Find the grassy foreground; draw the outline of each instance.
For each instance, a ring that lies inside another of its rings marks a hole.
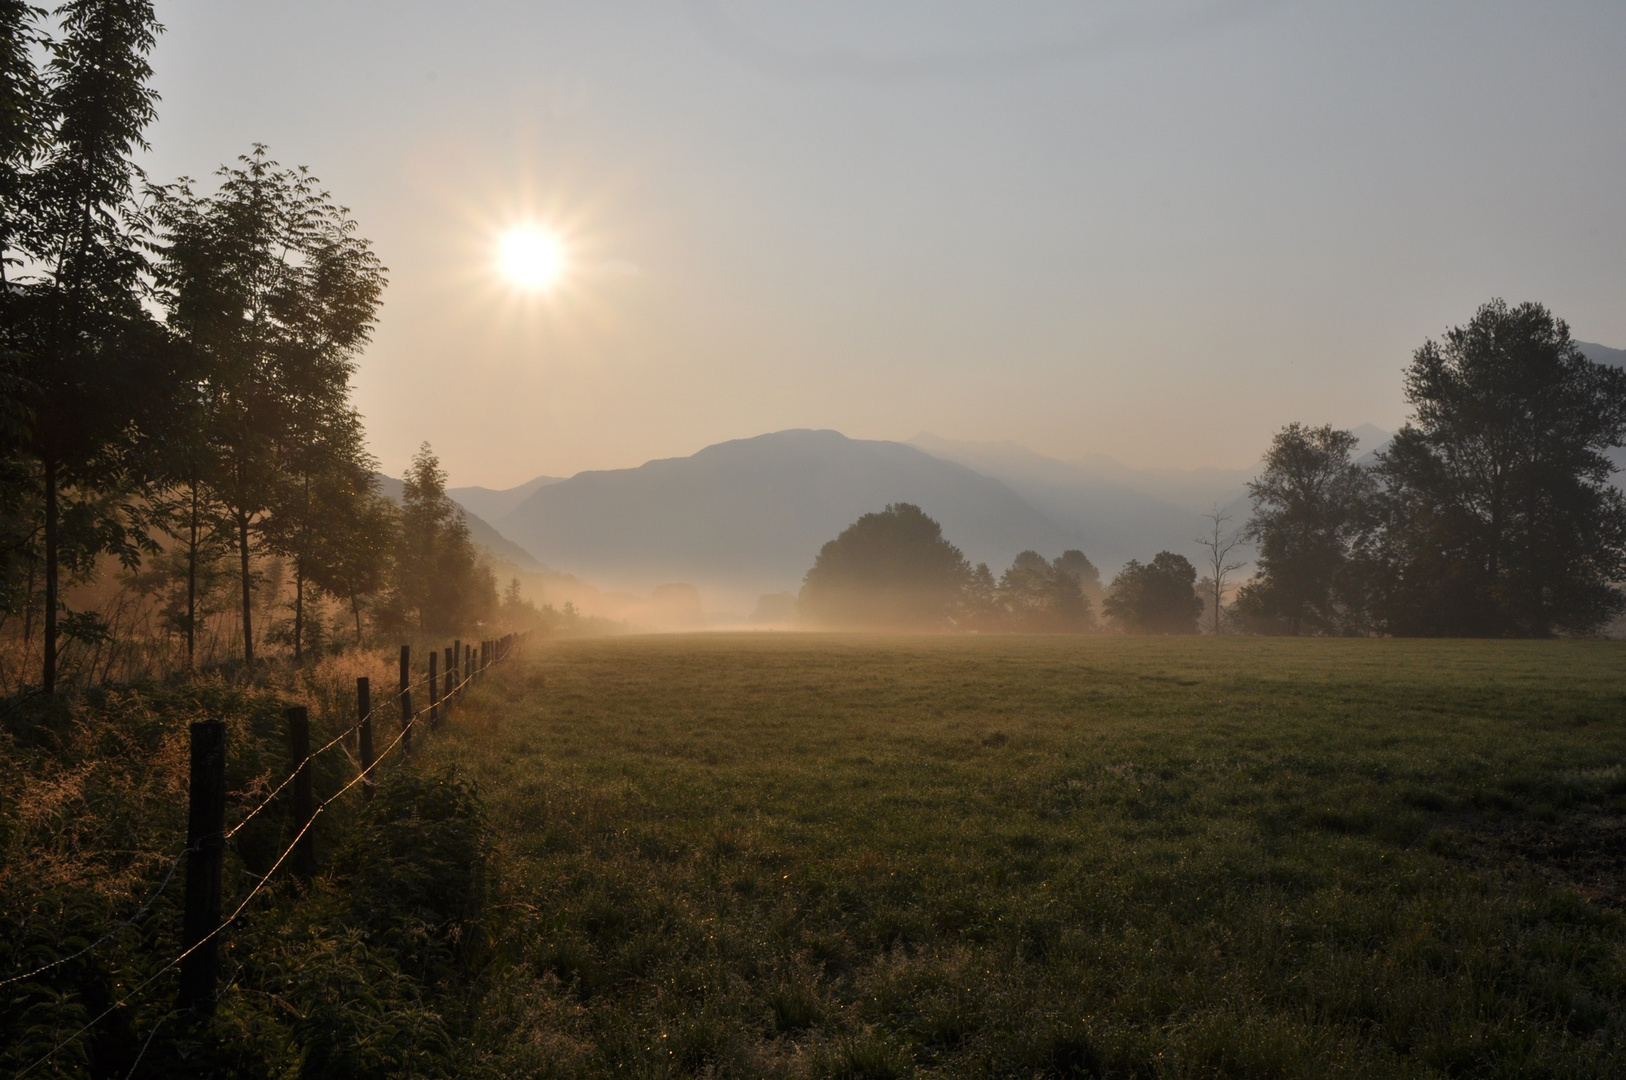
[[[482,979],[481,1043],[502,1046],[506,1073],[568,1076],[1609,1076],[1626,1060],[1626,647],[1618,643],[710,635],[539,643],[470,700],[479,704],[433,741],[427,757],[478,778],[498,855],[497,961]]]

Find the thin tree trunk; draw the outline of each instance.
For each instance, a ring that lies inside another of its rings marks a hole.
[[[54,692],[57,680],[58,596],[58,545],[59,519],[57,466],[54,460],[46,459],[43,470],[45,505],[45,598],[42,676],[42,690],[48,694]]]
[[[302,658],[303,602],[303,561],[301,557],[295,556],[295,576],[296,586],[294,640],[294,658],[297,664]]]
[[[244,661],[245,667],[252,667],[254,662],[252,626],[249,519],[246,512],[239,511],[236,515],[236,522],[238,530],[242,600],[242,612]]]
[[[38,567],[38,557],[31,552],[29,556],[29,565],[27,583],[27,590],[24,614],[24,637],[25,657],[32,644],[32,633],[34,626],[34,613],[36,598],[36,582]]]
[[[191,672],[196,670],[196,586],[199,540],[198,542],[199,492],[197,482],[191,484],[191,510],[189,528],[188,557],[188,595],[187,636],[188,668]]]
[[[351,600],[356,629],[356,642],[359,649],[362,645],[362,624],[359,606],[359,599],[356,594],[352,593]]]

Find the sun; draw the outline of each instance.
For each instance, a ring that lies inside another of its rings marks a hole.
[[[543,291],[557,283],[565,269],[565,252],[557,237],[545,231],[531,227],[519,227],[506,232],[501,238],[499,255],[502,274],[515,285],[528,290]]]

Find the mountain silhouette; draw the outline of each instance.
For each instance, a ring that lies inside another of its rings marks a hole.
[[[494,555],[513,563],[521,569],[529,571],[542,571],[547,570],[530,552],[504,535],[496,528],[453,495],[453,500],[463,509],[471,540],[476,544],[485,548]],[[404,480],[379,472],[374,472],[379,484],[379,492],[399,505],[404,489]]]
[[[895,502],[913,502],[941,523],[945,535],[974,562],[985,561],[999,573],[1021,550],[1032,548],[1053,556],[1082,542],[1079,530],[1062,526],[999,481],[899,442],[851,439],[831,430],[790,430],[710,446],[689,457],[653,460],[637,468],[586,472],[537,489],[500,521],[501,531],[551,566],[615,587],[644,591],[662,582],[693,582],[709,593],[727,592],[733,601],[754,599],[754,594],[796,588],[822,546],[860,516]]]

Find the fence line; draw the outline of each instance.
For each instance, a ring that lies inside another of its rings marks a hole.
[[[200,949],[211,944],[236,921],[301,843],[327,807],[359,784],[371,785],[370,773],[403,741],[409,746],[411,729],[435,708],[431,690],[432,704],[416,712],[404,713],[400,729],[388,746],[344,785],[315,806],[295,836],[231,914],[61,1042],[16,1075],[20,1080],[117,1010],[136,1000],[149,986]],[[371,718],[371,709],[327,744],[302,758],[275,790],[229,831],[224,830],[213,837],[200,837],[174,856],[164,878],[135,914],[81,950],[24,974],[0,980],[0,987],[27,980],[86,954],[118,935],[145,915],[171,881],[182,856],[196,855],[205,840],[218,839],[222,846],[249,820],[262,810],[320,754],[333,747]],[[529,637],[529,633],[505,636],[492,642],[489,658],[485,642],[480,645],[481,664],[473,666],[474,648],[470,644],[464,678],[452,688],[459,696],[478,674],[510,654],[513,646]],[[159,1020],[143,1045],[142,1057],[160,1025],[182,1010],[179,1006]],[[186,922],[191,923],[193,896],[188,892]],[[411,682],[394,697],[410,695]],[[217,992],[211,984],[208,996]],[[450,714],[448,697],[446,713]]]

